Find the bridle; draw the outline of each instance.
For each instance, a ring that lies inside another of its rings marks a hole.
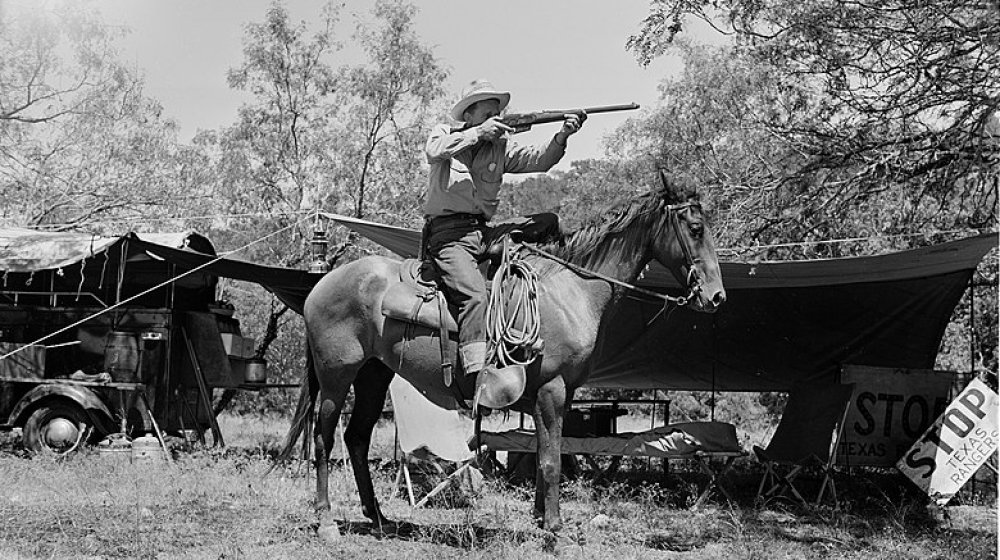
[[[682,234],[681,226],[678,217],[679,211],[692,207],[701,208],[700,202],[690,201],[685,203],[666,205],[665,210],[668,214],[668,219],[684,255],[685,263],[688,267],[687,282],[688,293],[679,297],[671,296],[648,290],[572,263],[553,254],[528,244],[522,245],[525,249],[556,262],[575,272],[582,277],[600,279],[629,290],[664,302],[664,307],[672,303],[679,307],[686,305],[702,291],[703,278],[695,265],[701,259],[696,259],[686,236]]]
[[[702,260],[696,259],[692,248],[690,245],[688,236],[683,234],[680,222],[678,216],[680,210],[691,208],[701,209],[700,203],[692,201],[679,204],[667,205],[666,210],[668,212],[670,224],[674,232],[677,241],[681,247],[688,270],[687,277],[687,286],[689,291],[686,296],[687,300],[697,295],[702,291],[703,279],[702,274],[695,265]]]

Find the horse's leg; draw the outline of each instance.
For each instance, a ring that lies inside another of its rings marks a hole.
[[[536,487],[534,513],[536,519],[542,519],[542,528],[555,532],[561,528],[561,520],[559,508],[559,486],[561,474],[561,438],[566,398],[566,386],[560,375],[539,388],[535,401],[534,418],[537,442],[538,469],[536,473]]]
[[[334,387],[330,388],[325,387],[321,390],[318,417],[314,431],[316,477],[316,499],[315,510],[324,511],[330,509],[330,505],[328,489],[329,469],[329,457],[334,444],[335,430],[339,420],[343,405],[350,387],[350,377],[344,376],[331,376],[331,380],[335,380]]]
[[[345,433],[345,441],[351,461],[362,505],[363,514],[377,524],[380,530],[387,520],[380,510],[374,491],[367,459],[370,446],[372,431],[380,416],[384,404],[387,391],[394,372],[379,361],[374,359],[368,361],[360,370],[354,382],[355,400],[353,412]]]

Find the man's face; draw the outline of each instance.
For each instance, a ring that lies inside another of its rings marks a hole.
[[[500,115],[500,104],[499,100],[493,99],[487,99],[478,102],[469,107],[465,112],[466,122],[469,126],[477,126],[492,117]]]

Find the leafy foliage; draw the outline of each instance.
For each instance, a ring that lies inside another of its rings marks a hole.
[[[417,8],[397,1],[379,0],[372,11],[379,23],[372,27],[361,25],[355,36],[367,55],[365,64],[342,70],[352,96],[344,113],[347,132],[352,138],[352,151],[347,155],[354,164],[351,183],[358,186],[351,194],[354,202],[354,216],[392,223],[414,224],[418,218],[420,188],[414,189],[414,183],[420,184],[423,147],[433,117],[440,111],[439,102],[445,94],[441,85],[447,74],[428,47],[421,43],[412,26]]]
[[[759,210],[746,238],[767,243],[783,236],[796,241],[862,236],[919,233],[966,228],[987,228],[996,226],[1000,120],[996,120],[1000,89],[990,77],[1000,72],[1000,30],[995,6],[971,1],[925,2],[906,0],[884,3],[815,1],[719,2],[655,0],[640,32],[627,43],[643,63],[676,46],[686,55],[686,76],[663,87],[669,106],[662,118],[683,118],[677,127],[684,151],[667,141],[660,151],[662,158],[699,162],[733,155],[718,151],[736,138],[745,146],[755,146],[738,159],[745,172],[725,174],[713,165],[714,183],[729,189],[753,189],[749,197],[737,197],[743,211],[753,198],[772,209],[770,216]],[[733,37],[733,45],[717,51],[686,46],[680,40],[688,16],[707,21]],[[846,245],[846,254],[878,248]],[[690,157],[700,149],[705,157]]]
[[[49,12],[23,2],[10,2],[0,14],[0,171],[0,219],[12,226],[47,226],[51,229],[68,229],[84,226],[97,231],[110,219],[137,219],[154,212],[161,216],[183,214],[184,206],[179,201],[194,193],[202,174],[185,166],[192,158],[190,151],[176,145],[175,125],[162,117],[159,104],[144,95],[142,77],[117,60],[114,43],[118,35],[75,3],[66,3]]]
[[[293,22],[282,3],[271,4],[262,22],[247,25],[243,63],[229,72],[230,86],[252,93],[253,99],[240,109],[238,122],[222,131],[202,133],[197,142],[218,169],[213,184],[220,213],[257,216],[218,225],[212,236],[237,246],[284,227],[287,231],[253,247],[248,254],[260,261],[301,268],[307,260],[313,222],[308,216],[318,209],[412,227],[420,219],[418,200],[422,146],[443,94],[440,84],[447,75],[429,48],[421,43],[412,26],[417,8],[396,0],[381,0],[372,7],[371,19],[358,18],[349,39],[340,40],[340,5],[328,3],[313,23]],[[229,283],[227,296],[248,315],[246,323],[261,326],[275,320],[282,324],[274,346],[265,353],[278,380],[298,380],[303,370],[303,328],[299,317],[276,318],[283,308],[272,304],[270,310],[254,303],[271,298],[256,286],[245,289]],[[331,230],[332,251],[349,260],[378,249],[354,236]],[[268,394],[268,407],[285,410],[296,394]],[[235,405],[255,407],[245,395]],[[357,62],[353,48],[360,49],[361,60]],[[260,340],[263,330],[252,333]]]

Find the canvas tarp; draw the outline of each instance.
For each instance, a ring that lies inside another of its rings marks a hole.
[[[21,228],[0,228],[0,272],[36,272],[44,270],[63,268],[97,256],[122,244],[129,236],[103,236],[73,232],[46,232]],[[214,254],[214,249],[207,239],[193,232],[141,234],[142,240],[149,243],[174,248],[191,248],[200,252]],[[138,239],[137,234],[130,234],[133,238]]]
[[[611,388],[742,391],[786,390],[801,382],[833,382],[844,364],[932,370],[944,329],[977,264],[998,243],[994,232],[924,248],[870,257],[748,264],[722,262],[722,271],[729,299],[716,314],[706,316],[683,308],[657,316],[661,305],[627,298],[609,322],[600,346],[595,351],[595,368],[587,385]],[[205,265],[204,273],[258,283],[299,312],[310,289],[321,276],[306,271],[264,266],[149,241],[146,234],[126,236],[134,248],[187,269]],[[326,216],[403,256],[416,255],[421,232],[330,214]],[[655,262],[641,286],[679,295],[680,285]],[[43,263],[50,267],[66,263],[56,255]],[[0,248],[0,266],[4,261],[9,249]]]
[[[661,304],[626,298],[608,323],[588,386],[612,388],[741,391],[787,390],[799,383],[834,382],[845,363],[931,370],[947,323],[973,272],[985,254],[997,245],[997,233],[988,233],[934,246],[876,256],[787,262],[720,263],[729,299],[716,314],[706,315],[683,309],[659,315]],[[403,256],[416,255],[421,232],[332,214],[326,216]],[[640,286],[680,296],[680,286],[662,266],[654,262]]]
[[[12,276],[6,279],[8,289],[28,289],[12,277],[57,271],[54,279],[57,289],[61,283],[67,291],[86,290],[92,284],[108,288],[107,274],[113,275],[122,255],[129,262],[161,260],[177,265],[179,275],[198,267],[197,279],[205,276],[224,277],[259,283],[299,313],[307,294],[322,275],[300,270],[266,266],[232,258],[218,257],[208,239],[194,232],[158,233],[130,233],[119,236],[102,236],[73,232],[44,232],[20,228],[0,228],[0,274]],[[170,277],[161,273],[158,277],[146,279],[149,284],[164,282]],[[131,279],[127,275],[139,273],[135,267],[126,270],[125,283]],[[183,278],[178,284],[191,284],[196,278]],[[104,301],[114,301],[106,296]]]
[[[268,266],[228,257],[223,258],[176,249],[166,246],[137,240],[138,245],[150,254],[186,269],[201,267],[201,271],[218,276],[260,284],[296,312],[301,314],[304,301],[310,290],[323,275],[302,270]]]
[[[720,422],[688,422],[668,425],[641,432],[630,432],[604,436],[577,437],[564,435],[561,441],[561,452],[569,454],[658,457],[667,458],[690,457],[696,453],[738,453],[741,449],[734,424]],[[481,432],[480,442],[490,449],[534,454],[537,445],[534,431],[519,429],[501,432]]]

